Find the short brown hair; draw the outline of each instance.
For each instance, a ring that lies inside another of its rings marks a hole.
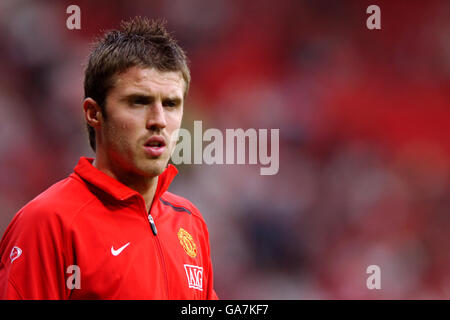
[[[106,33],[95,42],[94,47],[90,54],[87,66],[85,70],[84,91],[85,98],[90,97],[98,103],[105,118],[106,117],[105,108],[107,93],[113,86],[113,76],[121,73],[134,66],[139,66],[147,68],[154,68],[160,71],[180,71],[185,81],[185,90],[184,94],[186,97],[190,82],[190,74],[186,54],[176,41],[167,31],[165,27],[166,23],[164,20],[150,20],[144,17],[136,17],[126,21],[121,21],[121,30],[113,30]],[[95,130],[87,123],[90,146],[96,151]]]

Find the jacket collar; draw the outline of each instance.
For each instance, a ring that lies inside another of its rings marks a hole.
[[[99,170],[92,165],[94,158],[81,157],[78,163],[74,169],[74,172],[80,176],[84,180],[88,183],[98,188],[111,195],[118,200],[125,200],[136,195],[140,195],[139,193]],[[169,187],[172,181],[178,172],[175,166],[169,164],[168,166],[158,178],[158,182],[155,194],[154,199],[158,199]]]

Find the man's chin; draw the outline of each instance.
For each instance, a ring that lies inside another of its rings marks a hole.
[[[163,173],[167,166],[167,161],[160,160],[158,159],[154,163],[141,167],[141,171],[143,175],[149,178],[157,177],[158,176]]]

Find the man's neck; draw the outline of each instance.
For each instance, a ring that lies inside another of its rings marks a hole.
[[[152,177],[146,177],[135,174],[118,169],[94,159],[93,166],[104,173],[120,182],[135,191],[141,194],[145,202],[147,212],[149,212],[155,195],[158,181],[158,176]]]

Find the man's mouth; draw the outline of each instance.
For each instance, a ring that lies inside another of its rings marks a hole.
[[[166,143],[164,138],[160,136],[154,136],[147,140],[144,146],[146,153],[152,157],[158,157],[162,155],[162,154],[166,149]]]

